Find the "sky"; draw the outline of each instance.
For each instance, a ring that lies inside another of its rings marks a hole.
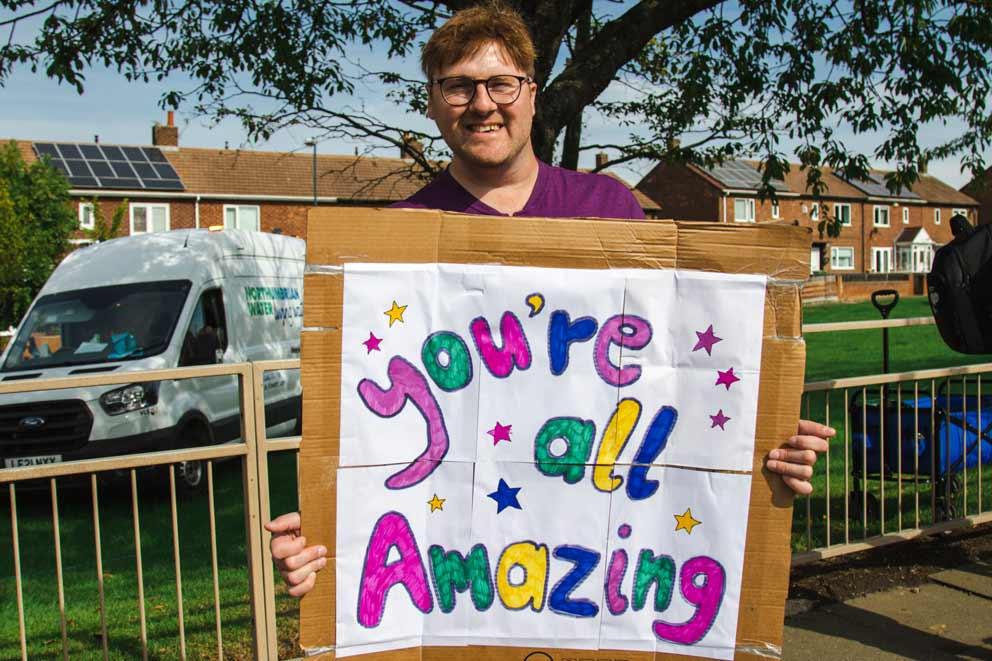
[[[167,83],[147,84],[130,82],[112,69],[98,68],[88,70],[84,94],[78,94],[74,87],[51,80],[42,73],[32,73],[28,67],[18,67],[0,89],[0,138],[45,141],[93,142],[95,136],[107,144],[151,144],[151,127],[155,122],[166,123],[166,111],[159,106],[159,99],[167,87]],[[237,120],[226,120],[216,125],[208,118],[194,115],[180,107],[176,113],[181,146],[253,149],[279,151],[310,151],[304,144],[313,133],[304,127],[282,129],[265,142],[249,142],[245,131]],[[416,116],[384,99],[376,88],[358,88],[354,98],[341,100],[352,105],[364,104],[366,109],[389,123],[436,134],[428,119]],[[588,114],[582,141],[590,143],[614,143],[624,139],[627,132]],[[970,173],[960,171],[960,162],[954,158],[930,163],[929,173],[958,189],[970,180]],[[318,152],[325,154],[354,154],[356,149],[364,153],[371,144],[342,139],[328,139],[318,143]],[[616,166],[614,171],[633,185],[653,167],[652,162],[640,161]],[[928,144],[954,136],[959,126],[928,126],[920,137],[921,143]],[[391,68],[398,64],[382,53],[371,49],[354,57],[372,70],[387,62]],[[844,136],[842,129],[837,136],[852,145],[871,146],[871,137]],[[414,58],[400,64],[401,72],[412,78],[420,76]],[[595,155],[591,152],[581,152],[579,167],[593,167]],[[874,168],[894,170],[894,164],[870,159]],[[375,152],[384,156],[397,156],[393,147]],[[782,147],[788,153],[790,145],[784,142]]]

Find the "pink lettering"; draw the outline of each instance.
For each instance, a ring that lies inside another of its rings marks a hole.
[[[403,585],[415,606],[424,614],[433,610],[433,601],[425,569],[412,531],[406,518],[397,512],[387,512],[377,521],[369,540],[360,584],[358,604],[358,621],[363,627],[374,628],[381,622],[389,589],[398,584]],[[389,550],[395,546],[399,554],[399,559],[387,564]]]
[[[696,607],[696,611],[688,621],[682,624],[671,624],[658,620],[653,623],[653,630],[658,638],[679,644],[690,645],[697,643],[708,633],[720,609],[725,589],[725,570],[715,559],[705,556],[698,556],[688,560],[683,566],[680,572],[680,589],[684,598]],[[700,584],[696,584],[696,579],[701,576],[705,580]]]
[[[621,593],[621,585],[626,571],[628,560],[626,550],[618,549],[613,552],[607,572],[606,591],[607,606],[611,614],[620,615],[627,611],[628,605],[628,598]]]
[[[630,385],[639,379],[642,370],[640,365],[615,366],[610,360],[609,351],[611,345],[616,344],[624,348],[636,350],[642,349],[652,340],[652,328],[645,319],[632,315],[617,315],[610,318],[603,323],[595,341],[593,352],[594,361],[598,374],[607,384],[620,387]]]
[[[410,363],[398,356],[394,356],[389,363],[387,371],[391,384],[388,389],[383,389],[369,379],[363,379],[358,386],[358,392],[365,405],[374,413],[382,417],[392,417],[402,411],[408,398],[425,419],[427,426],[427,446],[422,454],[403,469],[389,477],[384,485],[391,489],[403,489],[421,482],[435,470],[448,451],[449,439],[441,409],[429,386],[427,379]]]
[[[500,332],[503,344],[501,348],[496,347],[488,321],[483,317],[475,318],[470,325],[470,331],[482,361],[493,376],[503,378],[509,376],[515,366],[522,371],[530,368],[532,357],[527,339],[519,319],[511,311],[505,311],[500,322]]]

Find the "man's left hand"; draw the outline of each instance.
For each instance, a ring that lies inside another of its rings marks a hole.
[[[807,495],[812,492],[811,478],[818,454],[827,451],[829,439],[837,433],[833,428],[810,420],[800,420],[796,434],[787,440],[788,447],[775,449],[770,452],[766,464],[768,470],[781,475],[785,483],[797,494]]]

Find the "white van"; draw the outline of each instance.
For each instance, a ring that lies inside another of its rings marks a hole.
[[[305,242],[296,238],[226,229],[221,231],[181,230],[116,239],[73,251],[56,269],[39,294],[0,359],[0,383],[60,377],[299,357]],[[235,441],[241,436],[237,377],[226,376],[6,395],[0,395],[0,452],[4,468]],[[267,373],[264,388],[266,419],[270,436],[298,429],[301,401],[299,370]],[[187,462],[178,468],[184,489],[195,488],[204,478],[201,462]]]

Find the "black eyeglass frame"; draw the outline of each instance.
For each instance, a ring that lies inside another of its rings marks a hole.
[[[471,104],[475,97],[479,84],[483,82],[487,94],[492,102],[498,105],[511,105],[518,100],[524,84],[534,83],[533,77],[508,74],[499,74],[483,79],[474,79],[467,76],[451,76],[429,80],[428,86],[437,85],[440,91],[443,100],[449,105],[456,107],[463,107]],[[456,79],[463,79],[472,82],[472,93],[465,103],[452,103],[444,93],[443,86],[444,82]],[[518,83],[517,93],[512,101],[498,101],[493,98],[489,85],[491,81],[498,78],[510,78],[515,79]]]

